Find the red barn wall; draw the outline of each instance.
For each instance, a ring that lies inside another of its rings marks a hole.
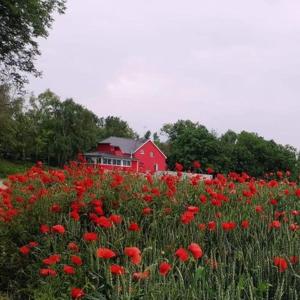
[[[166,159],[164,155],[163,155],[153,143],[152,141],[148,141],[134,153],[134,157],[138,159],[139,161],[139,167],[138,171],[143,172],[154,172],[155,170],[155,164],[159,165],[158,166],[158,171],[165,171],[166,169]],[[153,157],[149,156],[152,151],[154,153]],[[141,153],[141,150],[143,150],[144,154]]]

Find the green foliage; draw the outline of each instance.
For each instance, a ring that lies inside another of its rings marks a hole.
[[[198,123],[194,123],[188,120],[186,121],[180,120],[174,124],[165,124],[161,131],[168,136],[168,141],[170,149],[168,160],[169,167],[173,169],[176,162],[182,163],[185,167],[187,169],[191,168],[193,161],[198,161],[207,166],[210,164],[215,164],[217,157],[220,152],[218,140],[215,135],[209,132],[206,127]]]
[[[61,101],[59,97],[49,90],[37,96],[31,96],[29,103],[23,97],[12,98],[10,94],[7,86],[0,86],[0,122],[2,133],[0,136],[0,156],[15,160],[27,160],[34,161],[41,160],[45,162],[49,165],[62,165],[66,162],[76,158],[77,153],[88,151],[95,147],[100,140],[110,136],[114,136],[134,138],[138,135],[129,127],[128,123],[118,117],[110,116],[103,118],[99,118],[92,112],[70,99]]]
[[[145,138],[146,140],[150,139],[151,135],[151,131],[149,129],[145,134],[144,136],[144,140]]]
[[[22,173],[32,165],[31,163],[26,163],[21,161],[15,162],[8,161],[3,159],[0,159],[0,180],[2,177],[2,179],[6,178],[9,175],[18,173]]]
[[[53,21],[54,12],[63,13],[65,9],[65,0],[33,0],[29,1],[9,0],[2,0],[0,4],[0,83],[9,82],[17,86],[22,87],[27,80],[25,74],[32,74],[38,76],[39,73],[33,62],[40,53],[37,41],[38,38],[46,38],[48,35],[48,31]]]
[[[128,138],[138,138],[138,136],[129,126],[127,122],[123,120],[118,117],[113,116],[109,116],[105,118],[100,118],[99,122],[100,126],[100,139],[104,139],[111,136],[121,137]]]
[[[231,130],[219,137],[213,132],[209,132],[206,127],[198,123],[194,123],[189,120],[180,120],[173,124],[167,124],[163,126],[162,131],[167,137],[167,141],[164,146],[168,155],[168,165],[172,170],[176,162],[182,163],[186,169],[192,168],[192,162],[197,160],[202,163],[203,167],[212,167],[216,172],[227,173],[230,171],[243,172],[247,172],[254,177],[261,176],[268,172],[275,172],[279,170],[289,170],[296,176],[299,172],[299,155],[297,159],[297,150],[289,145],[285,146],[277,144],[272,140],[268,141],[254,133],[243,131],[238,134]]]

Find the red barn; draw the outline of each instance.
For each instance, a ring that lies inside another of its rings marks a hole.
[[[147,140],[143,139],[132,139],[116,137],[110,137],[99,142],[96,151],[92,152],[86,153],[84,155],[88,163],[98,164],[109,170],[114,169],[128,169],[139,172],[145,172],[166,171],[166,155],[149,139]]]

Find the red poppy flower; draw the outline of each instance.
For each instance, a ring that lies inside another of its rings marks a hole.
[[[300,198],[300,188],[295,191],[295,195]]]
[[[194,258],[197,259],[201,258],[203,256],[203,252],[200,246],[196,243],[192,243],[188,246],[188,250],[191,251]]]
[[[278,204],[278,200],[274,199],[272,199],[268,202],[272,205],[275,206]]]
[[[193,166],[195,169],[199,169],[201,166],[200,162],[199,161],[195,161],[193,162]]]
[[[185,224],[189,224],[194,218],[194,213],[189,211],[185,211],[181,216],[181,223]]]
[[[134,255],[136,256],[132,256],[130,259],[132,263],[136,265],[140,264],[142,260],[142,256],[140,255]]]
[[[56,233],[63,234],[65,233],[65,230],[64,226],[63,226],[59,224],[57,225],[52,226],[52,231]]]
[[[30,248],[33,248],[38,246],[40,244],[38,242],[32,241],[33,242],[29,242],[27,246]]]
[[[94,207],[94,211],[97,215],[101,216],[104,215],[104,212],[102,207],[100,206],[96,206]]]
[[[31,250],[30,247],[29,247],[25,245],[26,246],[23,246],[19,248],[19,252],[24,255],[28,255],[29,254]]]
[[[271,180],[268,184],[269,187],[274,188],[274,187],[278,187],[278,182],[275,180]]]
[[[122,217],[119,215],[114,214],[110,216],[109,219],[115,224],[120,224],[122,221]]]
[[[296,224],[298,223],[292,223],[294,224],[290,224],[289,229],[289,230],[294,231],[299,230],[300,229],[300,225]]]
[[[199,225],[198,223],[198,228],[202,231],[204,231],[206,228],[206,224],[204,223],[200,223]]]
[[[116,253],[113,251],[107,248],[98,248],[97,251],[97,257],[101,258],[108,259],[115,257],[116,257]]]
[[[76,265],[78,266],[82,265],[83,262],[82,261],[81,257],[74,255],[72,255],[71,258],[71,262]]]
[[[128,228],[129,231],[140,231],[141,229],[137,223],[130,223],[129,227]]]
[[[211,174],[215,171],[211,168],[208,168],[206,169],[208,174]]]
[[[222,225],[223,230],[225,231],[229,231],[235,229],[236,225],[236,223],[234,222],[223,222]]]
[[[241,224],[241,226],[243,229],[247,229],[248,228],[250,223],[249,222],[248,220],[243,220]]]
[[[83,290],[83,289],[78,288],[74,287],[71,290],[71,295],[72,299],[78,299],[82,298],[85,294]]]
[[[152,213],[152,209],[150,207],[147,207],[143,208],[143,212],[142,210],[143,215],[148,215]]]
[[[299,263],[299,257],[297,256],[291,256],[289,257],[291,264],[293,264],[294,265]]]
[[[175,167],[176,171],[181,172],[183,169],[183,165],[179,163],[175,163]]]
[[[150,275],[150,271],[146,271],[142,272],[137,272],[133,273],[133,279],[136,280],[144,280],[148,278],[149,278]]]
[[[175,253],[175,254],[178,258],[180,261],[184,262],[188,260],[189,256],[188,252],[183,248],[179,248]]]
[[[100,217],[96,219],[96,223],[97,225],[105,228],[109,228],[112,227],[112,223],[113,224],[111,220],[110,219],[103,216]]]
[[[195,206],[188,206],[187,209],[187,211],[194,213],[198,213],[199,212],[199,208]]]
[[[259,205],[255,206],[255,210],[258,214],[259,213],[263,212],[263,207]]]
[[[216,228],[216,222],[215,221],[212,221],[208,222],[207,226],[210,231],[214,231]]]
[[[145,195],[143,196],[143,200],[145,200],[147,202],[152,202],[153,200],[153,196],[151,195]]]
[[[140,263],[142,258],[141,256],[141,252],[139,248],[135,247],[126,247],[124,250],[124,254],[129,257],[130,257],[132,263],[134,264],[138,264]]]
[[[284,272],[288,267],[288,265],[285,259],[280,257],[274,257],[273,261],[275,266],[279,267],[279,272]]]
[[[279,229],[281,227],[281,223],[277,220],[273,220],[275,221],[272,221],[269,225],[270,228]]]
[[[74,210],[70,212],[70,216],[73,220],[78,221],[80,220],[80,216],[78,212],[79,211]]]
[[[39,270],[39,274],[42,276],[51,276],[53,277],[57,275],[57,272],[55,270],[48,268],[43,268]]]
[[[157,188],[152,188],[151,191],[152,194],[156,196],[160,196],[160,190]]]
[[[53,204],[50,209],[51,211],[52,212],[57,213],[61,212],[62,209],[60,205],[58,204]]]
[[[50,230],[49,226],[44,224],[40,225],[40,232],[44,234],[49,232]]]
[[[200,195],[199,198],[201,202],[202,204],[203,202],[203,204],[207,202],[207,197],[204,195]]]
[[[98,237],[96,232],[86,232],[83,236],[83,238],[84,240],[89,242],[94,241],[95,241],[99,238]]]
[[[43,263],[47,265],[51,265],[55,264],[59,262],[61,258],[61,255],[55,254],[53,255],[52,255],[45,259],[43,259]]]
[[[79,251],[79,246],[74,242],[70,242],[68,245],[68,249],[72,251],[77,252]]]
[[[68,265],[64,265],[64,266],[63,270],[65,274],[72,275],[76,274],[75,273],[75,271],[74,267]]]
[[[141,253],[141,252],[139,248],[135,247],[126,247],[124,250],[124,254],[130,257],[133,256],[142,254]]]
[[[114,264],[110,266],[110,272],[113,274],[118,275],[122,275],[126,272],[125,271],[124,267],[116,264]]]
[[[166,276],[172,268],[172,267],[169,263],[165,262],[162,262],[159,266],[159,272],[162,276]]]

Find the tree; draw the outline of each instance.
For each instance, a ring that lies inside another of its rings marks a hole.
[[[160,139],[159,136],[157,132],[154,132],[153,135],[153,139],[154,143],[157,143],[155,144],[160,143]]]
[[[40,53],[37,41],[38,38],[46,38],[48,35],[48,31],[53,21],[54,12],[63,13],[65,9],[65,0],[33,0],[29,1],[9,0],[2,0],[0,4],[0,83],[6,82],[10,82],[17,86],[22,87],[26,81],[26,74],[32,74],[36,76],[40,75],[34,64],[35,59]]]
[[[264,175],[267,172],[275,172],[281,170],[289,170],[295,173],[297,160],[296,149],[290,146],[279,145],[272,140],[268,141],[254,133],[250,133],[243,130],[238,136],[232,154],[232,158],[235,162],[235,170],[239,172],[247,171],[251,175],[256,177]]]
[[[25,115],[31,121],[30,124],[37,124],[30,129],[34,140],[33,147],[28,147],[28,151],[33,160],[41,159],[46,161],[50,164],[61,165],[71,159],[75,158],[79,151],[87,151],[95,145],[98,139],[100,129],[99,126],[99,118],[94,114],[80,105],[75,103],[72,99],[67,99],[62,102],[59,97],[49,90],[36,97],[32,97],[31,101],[31,107]]]
[[[101,118],[99,123],[100,123],[101,130],[100,128],[100,134],[99,139],[104,139],[108,137],[113,136],[128,138],[138,138],[137,132],[136,134],[133,129],[129,127],[128,123],[118,117],[113,116],[109,116],[105,118]]]
[[[173,169],[176,162],[182,163],[187,170],[192,167],[194,161],[200,161],[205,166],[214,165],[219,149],[218,141],[214,134],[210,133],[205,126],[193,122],[189,120],[180,120],[173,124],[165,124],[162,129],[162,132],[167,135],[168,138],[167,143],[170,147],[168,155],[168,164],[171,169]]]
[[[151,131],[149,130],[148,129],[144,136],[144,139],[148,140],[149,138],[150,140],[151,135]]]
[[[0,156],[6,156],[4,155],[8,153],[8,141],[10,140],[10,136],[12,131],[13,122],[12,124],[12,117],[11,100],[9,88],[7,85],[0,85],[0,127],[1,131],[0,138]]]

